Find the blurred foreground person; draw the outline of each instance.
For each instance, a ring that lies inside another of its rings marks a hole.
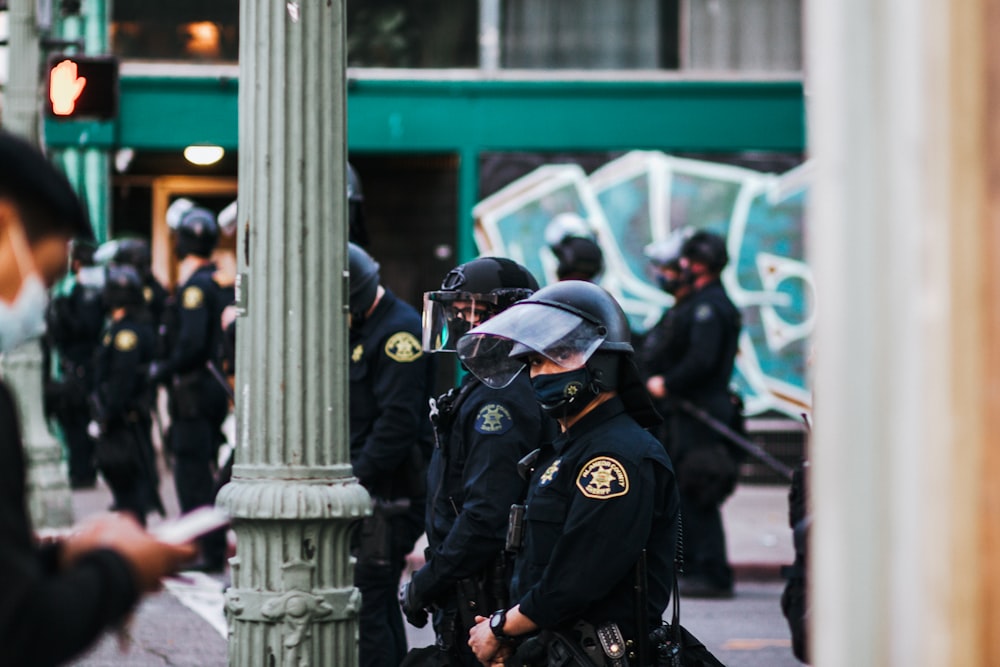
[[[484,665],[507,660],[533,665],[650,665],[656,648],[650,645],[649,633],[658,628],[671,595],[681,506],[672,464],[660,443],[644,429],[660,421],[635,367],[627,320],[617,301],[601,287],[582,281],[566,281],[548,286],[467,334],[458,343],[458,355],[470,371],[490,386],[503,387],[527,372],[536,401],[559,422],[562,434],[542,450],[533,469],[523,512],[523,528],[510,546],[515,552],[510,605],[479,616],[468,643]]]
[[[158,542],[129,517],[117,514],[99,516],[81,524],[65,538],[39,547],[34,540],[26,505],[25,455],[22,446],[18,411],[9,388],[0,381],[0,654],[3,665],[39,667],[64,663],[87,648],[104,631],[122,622],[142,593],[156,589],[162,577],[174,571],[195,552],[191,545],[173,546]],[[91,235],[86,216],[67,181],[32,145],[0,130],[0,352],[7,352],[40,332],[46,304],[46,289],[62,274],[67,262],[67,245],[71,238]]]
[[[527,481],[519,471],[519,461],[555,436],[555,424],[533,400],[527,377],[521,377],[502,390],[492,390],[471,374],[466,374],[459,385],[434,401],[432,411],[436,443],[427,480],[431,496],[426,519],[428,541],[427,562],[402,590],[401,599],[409,623],[423,628],[431,609],[437,645],[413,651],[405,665],[475,666],[477,662],[467,643],[469,630],[475,625],[475,616],[508,603],[509,559],[504,550],[507,524],[511,505],[522,501]],[[472,327],[490,319],[539,289],[536,280],[524,267],[508,259],[485,257],[460,265],[446,275],[439,290],[425,293],[424,314],[424,347],[429,351],[454,353],[456,341]]]

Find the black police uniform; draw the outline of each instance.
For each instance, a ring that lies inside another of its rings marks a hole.
[[[519,610],[543,629],[567,632],[579,620],[596,626],[615,622],[626,640],[635,640],[639,630],[648,632],[658,625],[670,598],[679,514],[679,498],[672,465],[661,444],[626,413],[624,403],[616,397],[596,407],[543,450],[531,479],[526,503],[523,543],[517,555],[511,587],[512,603],[521,605]],[[635,567],[644,548],[647,556],[647,613],[641,629],[635,617]]]
[[[363,595],[360,616],[360,664],[366,666],[399,665],[408,648],[396,593],[406,557],[421,534],[426,492],[426,459],[429,454],[431,437],[427,409],[433,367],[420,344],[421,321],[418,312],[387,290],[369,317],[350,331],[350,453],[354,474],[375,500],[374,515],[364,521],[356,537],[357,561],[354,580]]]
[[[104,335],[96,357],[94,417],[103,427],[96,449],[97,464],[112,492],[116,510],[131,512],[144,526],[147,513],[152,509],[163,511],[157,494],[158,478],[150,434],[148,365],[153,359],[155,339],[151,326],[130,315],[111,323]]]
[[[47,344],[57,352],[61,378],[59,382],[50,382],[46,388],[47,405],[59,423],[67,441],[70,482],[75,487],[85,487],[94,484],[96,470],[93,458],[95,443],[86,430],[91,414],[85,399],[93,389],[93,358],[100,341],[104,324],[105,310],[99,289],[76,283],[68,295],[57,297],[51,302],[47,316]]]
[[[677,470],[684,516],[684,559],[686,576],[705,578],[708,584],[721,590],[732,589],[732,569],[728,563],[720,506],[735,482],[737,467],[731,451],[714,431],[681,409],[675,408],[670,413],[672,449],[671,455]],[[686,399],[725,425],[732,421],[735,409],[729,391],[741,325],[740,313],[729,299],[721,283],[716,280],[689,295],[677,309],[669,357],[665,358],[664,384],[670,399]]]
[[[169,294],[156,278],[150,274],[144,277],[142,291],[144,306],[143,310],[136,316],[142,321],[150,323],[154,328],[154,332],[158,333],[169,298]]]
[[[675,301],[674,305],[666,310],[659,321],[645,335],[638,356],[639,360],[638,367],[645,381],[656,375],[664,376],[673,366],[678,364],[684,355],[687,343],[678,332],[690,318],[690,302],[686,298]],[[672,459],[677,460],[672,441],[672,418],[677,408],[669,395],[666,399],[654,401],[659,412],[664,418],[664,423],[654,431],[663,443]]]
[[[174,459],[174,479],[181,511],[188,512],[200,506],[213,503],[215,489],[214,472],[218,448],[222,441],[220,428],[228,412],[228,402],[225,390],[206,367],[208,363],[219,366],[222,346],[220,316],[223,305],[219,286],[214,279],[215,265],[210,263],[197,269],[178,291],[171,318],[173,322],[169,336],[169,354],[158,373],[160,377],[168,377],[171,419],[170,443]],[[209,568],[222,568],[225,556],[225,532],[220,530],[199,539],[203,556]]]
[[[523,500],[526,482],[518,470],[518,461],[555,437],[556,423],[539,408],[526,373],[522,373],[507,388],[489,389],[469,373],[457,388],[437,400],[435,421],[438,445],[434,449],[428,474],[428,491],[431,497],[427,513],[428,558],[425,566],[414,574],[411,583],[423,604],[434,603],[438,610],[433,618],[439,646],[464,665],[478,665],[466,641],[475,616],[506,605],[508,577],[503,553],[510,506]],[[469,601],[477,602],[475,610],[469,607]]]

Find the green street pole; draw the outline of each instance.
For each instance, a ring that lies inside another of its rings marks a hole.
[[[361,596],[354,586],[349,541],[352,524],[370,512],[370,497],[353,476],[348,456],[346,217],[346,166],[344,0],[306,0],[299,2],[241,1],[240,34],[238,248],[239,259],[236,399],[237,439],[232,482],[222,489],[217,502],[229,512],[237,539],[237,553],[231,561],[232,585],[226,594],[230,665],[268,665],[276,667],[357,665],[357,618]]]
[[[56,528],[71,525],[73,521],[71,496],[60,444],[49,432],[42,408],[43,382],[41,349],[38,340],[32,340],[2,355],[0,370],[4,378],[14,389],[22,426],[22,435],[27,461],[28,503],[33,525],[37,528]],[[9,0],[9,78],[4,100],[3,125],[5,129],[25,137],[37,145],[39,136],[39,99],[41,66],[40,39],[37,23],[35,0]]]

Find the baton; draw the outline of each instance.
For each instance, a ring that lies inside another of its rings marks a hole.
[[[686,412],[700,421],[714,431],[725,438],[740,449],[762,461],[790,481],[793,475],[792,469],[778,460],[758,445],[737,433],[702,409],[696,406],[686,399],[675,399],[680,407]]]
[[[235,397],[232,388],[231,388],[227,379],[211,360],[206,361],[206,367],[215,380],[223,387],[229,399],[235,402]]]

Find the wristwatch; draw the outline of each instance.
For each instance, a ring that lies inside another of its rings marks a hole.
[[[504,632],[504,628],[507,618],[507,613],[505,609],[499,609],[491,614],[489,621],[489,626],[496,639],[502,642],[508,641],[512,638]]]

